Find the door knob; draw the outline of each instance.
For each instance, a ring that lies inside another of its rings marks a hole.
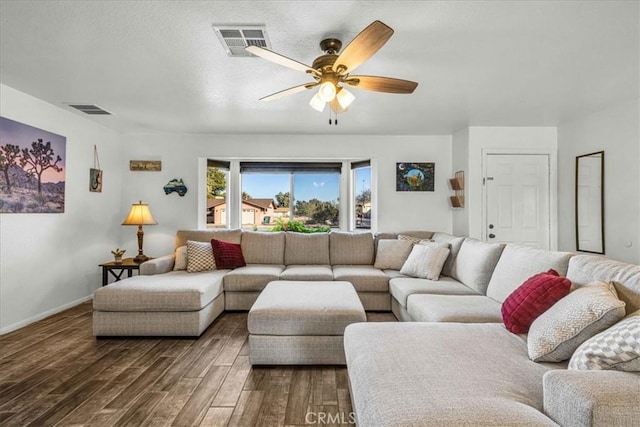
[[[496,236],[492,233],[491,233],[487,236],[490,238],[495,238]]]

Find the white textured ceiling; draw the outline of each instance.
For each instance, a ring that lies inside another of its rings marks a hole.
[[[0,82],[64,108],[64,102],[92,103],[112,112],[113,116],[84,117],[125,132],[361,134],[448,134],[467,126],[551,126],[639,96],[639,10],[637,1],[167,1],[1,1],[0,6]],[[262,96],[309,81],[306,75],[257,58],[228,58],[212,29],[212,24],[265,24],[274,50],[309,65],[321,53],[317,43],[328,36],[338,37],[346,44],[363,28],[378,18],[396,30],[393,38],[373,57],[358,69],[358,73],[401,78],[420,82],[413,95],[381,94],[355,90],[356,100],[337,127],[328,125],[328,113],[319,113],[308,106],[311,90],[269,103],[257,101]]]

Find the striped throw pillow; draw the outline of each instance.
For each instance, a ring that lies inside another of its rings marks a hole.
[[[401,268],[400,273],[409,276],[434,280],[438,280],[445,262],[449,254],[450,250],[447,244],[432,242],[430,243],[422,243],[414,246],[409,256]]]

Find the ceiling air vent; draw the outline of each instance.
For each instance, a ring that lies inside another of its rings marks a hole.
[[[111,115],[111,113],[95,105],[87,104],[72,104],[68,104],[68,106],[90,115]]]
[[[246,57],[253,56],[244,49],[248,46],[257,46],[271,49],[270,43],[267,36],[265,26],[254,26],[243,25],[227,26],[213,25],[214,32],[220,41],[228,55],[234,57]]]

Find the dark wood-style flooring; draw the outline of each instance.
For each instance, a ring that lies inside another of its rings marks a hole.
[[[350,422],[351,403],[349,394],[346,368],[333,366],[297,366],[252,368],[248,360],[247,313],[224,313],[198,339],[182,338],[135,338],[95,339],[92,335],[92,307],[88,302],[0,337],[0,425],[7,426],[247,426],[345,425]],[[396,321],[392,313],[369,313],[369,321]]]

